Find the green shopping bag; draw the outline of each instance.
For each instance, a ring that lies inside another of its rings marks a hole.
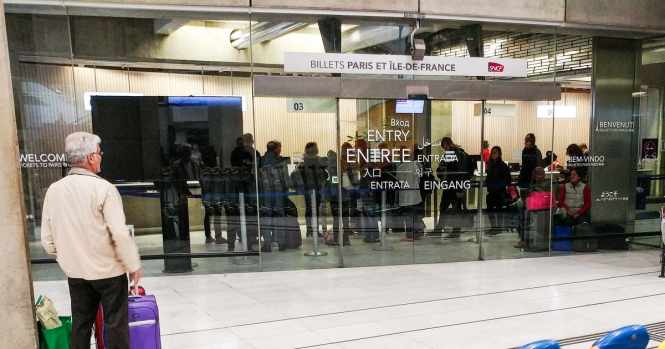
[[[39,326],[40,330],[39,334],[40,340],[40,349],[70,349],[70,341],[72,329],[72,321],[71,317],[61,316],[58,318],[62,321],[62,326],[52,329],[46,329],[40,324]]]

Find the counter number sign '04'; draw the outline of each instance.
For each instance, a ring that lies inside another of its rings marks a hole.
[[[468,76],[521,77],[527,77],[527,59],[470,57],[455,57],[427,56],[419,61],[414,61],[411,56],[403,55],[346,54],[338,53],[312,53],[286,52],[284,56],[284,71],[288,73],[333,73],[356,74],[394,75]]]

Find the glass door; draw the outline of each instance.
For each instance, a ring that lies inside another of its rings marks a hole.
[[[559,118],[560,113],[552,101],[491,100],[484,103],[482,152],[484,171],[482,175],[484,182],[477,194],[478,204],[486,210],[480,217],[483,224],[483,259],[493,259],[538,256],[547,255],[552,248],[552,232],[555,228],[557,195],[565,158],[566,147],[570,144],[584,143],[589,132],[574,132],[588,129],[589,114],[581,115],[587,109],[588,95],[570,101],[580,112],[580,117]],[[553,134],[554,124],[560,129],[571,129],[569,133],[563,134],[554,143]],[[552,149],[553,142],[558,148]]]
[[[417,134],[420,161],[422,172],[420,191],[423,197],[425,232],[422,239],[415,242],[415,263],[431,263],[475,260],[479,258],[481,215],[482,206],[478,205],[478,191],[480,187],[481,155],[480,142],[481,118],[482,110],[478,108],[480,101],[432,100],[428,102],[428,114],[421,131]]]
[[[256,165],[258,230],[256,239],[261,245],[261,270],[287,270],[337,267],[341,265],[339,250],[347,240],[338,235],[340,210],[338,165],[339,159],[337,100],[333,98],[278,97],[253,97],[254,116],[253,131],[258,159]]]
[[[423,167],[419,158],[422,148],[419,138],[425,137],[429,104],[427,100],[387,99],[359,99],[340,99],[341,140],[342,144],[341,178],[343,197],[343,208],[344,234],[349,236],[350,246],[342,249],[345,266],[362,266],[408,264],[414,262],[414,242],[422,238],[425,231],[423,197],[420,189]]]
[[[348,223],[351,247],[342,249],[345,266],[361,266],[477,260],[479,256],[479,209],[476,196],[478,186],[479,147],[472,144],[479,136],[480,125],[473,127],[460,118],[458,123],[453,124],[453,102],[424,99],[396,99],[340,99],[341,141],[344,154],[341,168],[345,168],[342,189],[346,196],[344,203],[344,220]]]

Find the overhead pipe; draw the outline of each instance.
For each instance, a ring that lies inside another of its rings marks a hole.
[[[272,40],[294,31],[299,30],[309,25],[308,23],[294,22],[281,22],[277,23],[271,22],[261,22],[242,29],[234,29],[230,34],[231,45],[238,50],[243,50],[249,48],[251,44],[257,44]]]
[[[351,52],[402,39],[404,37],[403,26],[360,26],[353,29],[345,31],[342,35],[342,52]]]
[[[341,52],[353,52],[358,50],[404,39],[407,36],[415,34],[419,30],[424,30],[419,25],[410,32],[405,33],[405,26],[373,26],[365,25],[353,28],[342,33],[341,46]],[[293,22],[259,22],[251,26],[251,43],[249,27],[241,29],[234,29],[230,34],[231,45],[238,50],[248,49],[251,44],[261,43],[272,40],[294,31],[299,30],[309,25],[309,23]]]

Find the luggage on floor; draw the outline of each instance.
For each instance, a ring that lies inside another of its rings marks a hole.
[[[542,251],[546,251],[548,250],[550,231],[550,209],[545,210],[528,211],[526,216],[525,233],[526,250],[531,252]]]
[[[531,192],[527,197],[526,201],[526,205],[527,209],[531,211],[536,210],[543,210],[551,208],[553,205],[553,201],[551,192],[547,191],[548,192]]]
[[[519,229],[521,225],[520,224],[521,216],[522,218],[521,210],[509,207],[510,208],[503,209],[497,212],[495,212],[495,216],[497,220],[497,226],[503,229]]]
[[[519,210],[509,208],[500,212],[499,219],[500,217],[500,226],[509,229],[518,229],[520,225],[519,222],[520,213]]]
[[[280,249],[284,248],[293,249],[299,248],[302,244],[302,236],[300,228],[300,224],[298,220],[298,212],[297,208],[293,202],[289,199],[287,199],[285,210],[285,216],[283,217],[285,238],[284,242],[285,246],[283,248],[280,241]]]
[[[302,237],[299,223],[297,217],[287,216],[285,217],[286,223],[286,232],[285,230],[286,235],[285,248],[290,249],[295,249],[299,248],[302,244]],[[281,249],[281,243],[280,246]]]
[[[154,295],[148,295],[144,296],[130,296],[128,304],[129,333],[130,345],[130,349],[161,349],[161,342],[159,318],[159,313],[156,301]]]
[[[302,238],[299,221],[298,220],[298,212],[296,206],[288,198],[285,202],[285,207],[277,214],[273,214],[271,218],[272,237],[272,241],[278,244],[280,250],[299,248],[302,244]]]
[[[595,252],[598,248],[598,238],[587,238],[585,239],[577,239],[573,240],[573,250],[576,252]],[[573,236],[577,238],[584,237],[596,237],[596,232],[593,226],[589,223],[582,223],[577,225],[573,229]]]
[[[107,344],[104,333],[104,321],[103,308],[101,304],[98,306],[98,310],[95,319],[94,330],[96,349],[105,349]]]
[[[129,296],[128,305],[129,332],[130,334],[130,349],[161,349],[159,322],[158,310],[154,296],[146,296],[144,288],[139,285],[138,292],[139,296]],[[94,326],[96,343],[96,349],[105,349],[108,345],[108,339],[105,334],[104,325],[104,314],[102,305],[100,304],[96,317]],[[149,335],[153,337],[156,330],[156,340],[145,338]],[[140,299],[147,298],[144,300]]]
[[[594,226],[594,228],[596,235],[606,235],[599,238],[598,245],[598,249],[611,250],[628,250],[629,246],[626,241],[625,232],[624,228],[620,225],[616,224],[599,224]]]
[[[573,242],[569,239],[564,238],[569,238],[573,236],[573,230],[571,226],[565,225],[558,225],[554,227],[553,232],[552,250],[557,251],[571,251],[573,248]],[[564,239],[562,240],[554,240],[556,239]]]

